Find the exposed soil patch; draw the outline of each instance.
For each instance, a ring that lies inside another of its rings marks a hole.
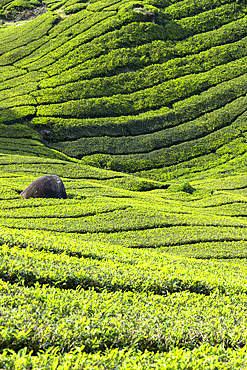
[[[26,21],[34,19],[40,15],[46,13],[47,11],[47,6],[43,6],[33,9],[26,9],[20,12],[16,13],[9,13],[4,16],[0,16],[0,19],[7,22],[14,23],[21,21]]]

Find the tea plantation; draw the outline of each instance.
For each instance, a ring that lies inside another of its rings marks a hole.
[[[17,370],[80,370],[84,369],[131,370],[224,370],[247,369],[247,76],[247,0],[89,0],[0,0],[0,369]],[[54,173],[63,180],[68,199],[38,198],[23,199],[19,194],[37,178]]]

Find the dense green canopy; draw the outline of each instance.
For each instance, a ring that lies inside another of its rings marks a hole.
[[[247,1],[219,0],[97,0],[86,1],[78,0],[0,0],[0,369],[14,370],[150,370],[233,370],[246,368],[247,358],[247,264],[247,143]],[[38,177],[54,174],[62,178],[68,199],[38,198],[23,199],[19,194]]]
[[[228,157],[235,158],[245,151],[247,74],[247,6],[245,1],[214,0],[186,0],[182,1],[166,0],[147,0],[139,2],[122,0],[80,2],[76,0],[32,1],[3,1],[1,9],[2,19],[20,19],[15,22],[5,22],[0,30],[0,135],[8,138],[9,126],[17,139],[26,138],[45,141],[45,145],[72,157],[83,158],[83,162],[106,168],[128,172],[152,171],[152,175],[160,179],[160,172],[153,170],[189,162],[195,158],[205,167],[205,156],[210,156],[206,166],[221,163]],[[13,150],[5,140],[0,146]],[[36,6],[37,15],[32,9]],[[16,17],[16,8],[20,11]],[[43,153],[50,152],[43,148]]]

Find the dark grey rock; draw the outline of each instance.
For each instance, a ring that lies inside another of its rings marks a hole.
[[[30,184],[25,190],[21,192],[21,196],[26,199],[31,198],[57,198],[62,199],[60,198],[66,199],[67,197],[66,191],[64,185],[62,181],[58,176],[54,175],[46,175],[39,178]]]

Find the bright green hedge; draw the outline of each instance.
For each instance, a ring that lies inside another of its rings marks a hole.
[[[36,82],[38,83],[41,80],[45,78],[46,74],[41,72],[34,72],[26,73],[23,71],[25,73],[16,73],[16,69],[11,70],[11,68],[5,76],[5,79],[1,79],[0,84],[0,90],[1,98],[5,93],[7,96],[22,95],[23,90],[24,92],[30,84],[31,83]],[[38,84],[37,84],[36,89],[39,89]],[[4,75],[4,70],[3,73]]]
[[[187,121],[192,120],[207,112],[212,111],[221,107],[235,99],[246,94],[247,90],[245,80],[247,76],[244,75],[222,83],[205,91],[199,95],[195,95],[179,102],[175,103],[173,109],[165,108],[156,111],[152,111],[136,116],[98,118],[94,119],[66,119],[54,117],[35,117],[32,121],[33,126],[39,128],[48,127],[52,130],[53,134],[51,138],[52,142],[78,139],[82,136],[86,137],[97,136],[108,136],[110,131],[112,136],[126,136],[150,133],[181,124]]]
[[[39,133],[28,126],[23,124],[14,124],[10,125],[0,124],[0,137],[3,138],[3,137],[10,138],[27,138],[36,140],[40,140],[42,135],[38,134]]]
[[[49,370],[54,369],[54,366],[59,366],[59,369],[64,370],[68,369],[68,367],[72,370],[78,370],[82,368],[95,370],[106,367],[110,370],[145,370],[149,367],[156,370],[161,370],[165,365],[167,370],[178,370],[182,368],[197,370],[211,370],[212,366],[220,370],[225,370],[239,368],[244,365],[246,360],[246,347],[238,350],[228,349],[224,349],[221,345],[212,347],[207,345],[203,345],[191,351],[184,349],[174,349],[167,353],[162,353],[154,354],[147,351],[143,352],[136,352],[132,350],[118,349],[107,350],[105,353],[87,354],[79,349],[67,353],[63,355],[59,354],[57,348],[51,348],[38,354],[35,356],[25,348],[16,353],[11,350],[5,350],[0,357],[0,364],[8,370],[10,370],[15,366],[16,370],[20,370],[27,369],[31,366],[38,370],[45,368]]]
[[[154,293],[161,296],[176,292],[189,291],[193,293],[208,295],[215,293],[222,293],[237,299],[238,295],[245,294],[247,289],[245,277],[246,269],[244,261],[240,259],[226,261],[200,260],[193,258],[160,254],[154,258],[150,252],[145,254],[135,263],[135,253],[132,253],[132,260],[124,259],[118,261],[117,258],[106,259],[95,256],[93,254],[83,257],[83,249],[81,255],[77,253],[64,254],[56,254],[53,248],[51,253],[44,250],[37,251],[27,248],[12,246],[3,244],[0,251],[1,256],[0,275],[4,281],[32,286],[38,282],[43,285],[56,286],[62,289],[75,289],[80,286],[84,289],[93,288],[99,293],[105,289],[111,292],[121,291],[144,292]],[[144,255],[149,260],[142,260]],[[118,254],[116,248],[114,253]],[[67,235],[67,243],[69,239]]]
[[[192,56],[181,58],[177,58],[165,63],[149,66],[137,71],[127,72],[111,77],[93,78],[95,79],[75,82],[53,88],[48,88],[39,90],[32,94],[37,100],[38,104],[48,103],[67,102],[65,101],[94,97],[109,96],[117,94],[127,94],[150,87],[171,79],[194,73],[199,73],[210,70],[218,65],[224,64],[234,60],[242,58],[246,55],[246,44],[247,38],[243,38],[235,43],[219,46]]]
[[[130,94],[123,95],[119,94],[109,97],[74,100],[59,104],[41,105],[37,107],[37,116],[56,116],[81,118],[98,117],[118,116],[125,115],[134,114],[163,106],[169,106],[173,103],[204,91],[209,88],[216,85],[247,73],[247,56],[236,61],[230,62],[224,65],[216,67],[207,72],[185,76],[159,84],[157,86]]]
[[[92,13],[88,12],[85,10],[78,13],[73,16],[74,20],[69,18],[70,21],[61,21],[61,29],[59,26],[55,28],[55,32],[50,34],[49,38],[49,42],[28,57],[23,59],[15,65],[20,67],[28,64],[28,70],[37,70],[41,69],[45,71],[54,68],[53,63],[71,51],[80,47],[80,45],[90,41],[95,37],[104,33],[109,29],[113,29],[115,25],[114,17],[116,18],[115,12],[104,12],[96,13],[92,18]],[[79,29],[77,23],[78,21],[76,17],[77,14],[80,15],[81,20],[79,23]],[[69,31],[62,28],[69,28]],[[51,67],[45,68],[44,67],[51,65]],[[58,33],[59,31],[63,32]]]
[[[71,16],[62,20],[50,31],[49,35],[45,37],[45,43],[36,50],[34,50],[30,55],[30,53],[24,58],[16,63],[17,67],[25,67],[29,64],[38,60],[39,60],[41,64],[41,57],[48,59],[47,54],[51,52],[67,42],[73,38],[73,35],[76,36],[81,32],[80,22],[82,21],[92,14],[86,11],[82,11],[77,14]],[[24,28],[24,32],[28,34],[28,29]]]
[[[64,159],[67,158],[65,154],[60,153],[55,150],[50,149],[45,146],[39,141],[31,139],[21,138],[12,138],[0,137],[0,152],[8,154],[20,154],[29,156],[30,155],[45,157]],[[13,125],[9,126],[10,127]]]
[[[18,27],[18,33],[14,30],[8,34],[4,37],[3,41],[0,45],[1,46],[0,51],[1,56],[0,59],[0,65],[12,64],[17,60],[26,55],[30,54],[31,51],[35,50],[35,47],[42,45],[46,40],[46,35],[58,21],[60,19],[58,15],[54,14],[48,12],[35,19],[31,24],[27,24],[20,27]],[[26,52],[23,51],[26,47]],[[27,48],[27,43],[29,44]],[[19,57],[16,55],[19,54]]]
[[[165,27],[165,31],[167,38],[177,40],[181,40],[192,35],[207,32],[218,28],[235,20],[243,17],[246,13],[246,5],[242,6],[233,2],[232,3],[228,3],[214,9],[211,9],[194,16],[190,17],[183,18],[180,20],[170,21]]]
[[[60,74],[58,78],[47,79],[43,86],[46,87],[54,86],[68,82],[76,81],[79,76],[83,77],[85,73],[83,67],[88,69],[93,67],[93,62],[87,62],[84,66],[85,60],[98,57],[102,52],[102,42],[104,45],[104,50],[109,52],[113,49],[125,47],[122,57],[123,61],[121,66],[130,67],[136,69],[154,63],[162,63],[172,58],[179,57],[183,57],[187,55],[197,53],[201,51],[209,49],[216,46],[234,42],[239,40],[246,35],[247,23],[246,24],[247,17],[244,17],[239,20],[228,24],[216,30],[194,36],[184,40],[175,42],[154,41],[147,45],[140,46],[137,48],[126,49],[132,41],[133,28],[132,23],[119,31],[114,31],[95,39],[89,44],[82,45],[78,50],[80,53],[80,68],[71,69],[70,74]],[[55,63],[54,67],[46,70],[51,74],[56,75],[59,71],[61,72],[78,64],[78,60],[72,51],[66,58],[66,56]],[[154,26],[152,23],[145,32],[151,38],[154,31]],[[116,53],[111,53],[108,58],[112,57],[117,58]],[[156,37],[160,39],[161,35],[160,31]],[[105,57],[101,57],[101,63],[103,62]],[[142,32],[141,40],[145,37]],[[138,64],[137,58],[141,59]],[[125,53],[129,58],[124,57]]]
[[[212,10],[224,4],[226,4],[230,2],[227,0],[202,0],[199,2],[197,2],[193,0],[184,0],[182,1],[170,1],[171,5],[167,6],[163,11],[165,18],[170,19],[178,19],[183,18],[207,11]]]
[[[82,138],[75,141],[56,144],[53,147],[73,157],[77,158],[96,153],[103,153],[113,155],[125,155],[139,153],[146,153],[163,148],[167,148],[185,142],[198,139],[208,135],[224,127],[228,126],[246,111],[247,96],[239,98],[219,109],[217,109],[210,113],[203,115],[196,119],[171,128],[167,128],[163,130],[144,135],[130,136],[124,136],[120,138],[116,138],[107,136],[87,138]],[[235,124],[236,129],[246,130],[244,122],[244,117]]]
[[[242,136],[242,130],[246,131],[246,114],[244,114],[238,118],[238,124],[237,129],[233,124],[228,127],[225,127],[202,138],[196,139],[167,148],[161,149],[145,154],[136,154],[112,156],[101,154],[97,154],[83,158],[84,163],[102,166],[102,165],[112,170],[117,170],[129,172],[135,172],[148,169],[174,165],[178,163],[189,161],[190,159],[204,156],[210,153],[219,152],[220,156],[221,147]],[[244,143],[244,147],[239,154],[243,154],[246,149],[246,144]]]
[[[88,292],[79,289],[75,295],[73,291],[67,292],[60,292],[56,289],[42,288],[36,283],[36,290],[15,287],[11,288],[2,283],[5,289],[1,296],[1,301],[6,311],[1,323],[7,329],[2,328],[2,335],[1,346],[17,351],[26,346],[30,350],[37,352],[50,347],[58,347],[61,354],[79,346],[88,354],[115,348],[129,348],[134,347],[138,351],[168,352],[176,347],[186,349],[192,349],[199,346],[200,338],[203,338],[200,344],[211,346],[222,344],[226,348],[245,346],[246,299],[244,295],[233,297],[222,297],[216,294],[211,297],[205,297],[187,293],[158,297],[153,295],[124,293],[117,293],[111,294],[104,292],[100,294],[92,290]],[[217,321],[215,316],[220,316],[221,320]],[[232,313],[232,305],[236,307]]]
[[[20,107],[15,107],[7,109],[4,109],[0,110],[0,123],[7,124],[17,121],[19,121],[27,117],[28,118],[32,117],[34,116],[36,112],[36,108],[33,106],[18,106]],[[27,95],[27,102],[29,98]]]
[[[17,70],[15,67],[11,66],[0,66],[0,83],[4,85],[7,80],[12,79],[19,78],[17,77],[22,76],[26,74],[26,71],[22,70]],[[4,88],[5,88],[5,86],[1,87]]]

